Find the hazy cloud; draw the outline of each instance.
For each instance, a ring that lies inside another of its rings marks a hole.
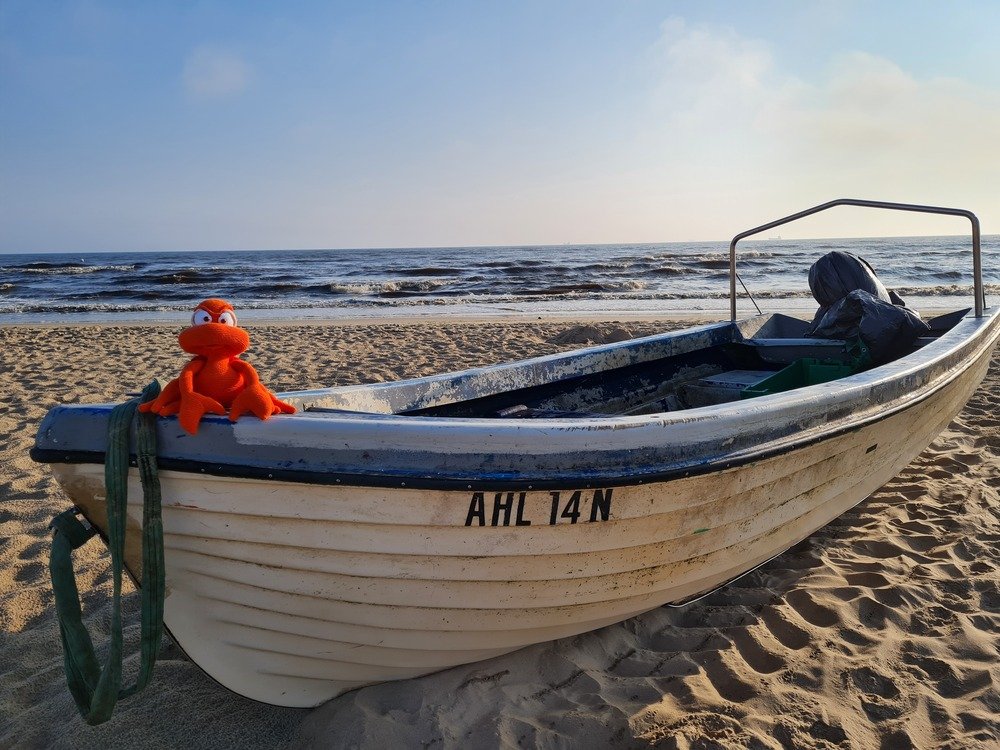
[[[803,106],[801,111],[802,139],[805,144],[836,154],[854,149],[869,157],[883,159],[894,155],[922,160],[944,161],[969,167],[971,162],[985,166],[996,149],[996,135],[1000,130],[1000,95],[958,79],[941,77],[919,79],[909,74],[890,61],[865,53],[852,53],[837,61],[831,76],[812,107]],[[989,165],[991,173],[996,167],[995,162]]]
[[[844,51],[829,60],[824,73],[808,81],[781,67],[767,42],[745,38],[729,27],[688,24],[677,18],[663,23],[661,36],[650,52],[657,73],[650,95],[658,142],[673,144],[673,153],[684,155],[670,169],[692,176],[692,183],[730,184],[742,174],[753,174],[755,198],[763,205],[788,205],[845,194],[969,206],[984,213],[994,208],[984,196],[1000,196],[996,183],[997,135],[1000,131],[1000,92],[952,77],[920,77],[890,60],[864,51]]]
[[[770,95],[774,63],[768,46],[762,42],[741,37],[732,29],[689,25],[681,18],[670,18],[662,24],[660,37],[651,50],[651,56],[658,80],[654,90],[654,103],[685,118],[713,118],[723,111],[734,112],[743,106],[751,105],[763,95]]]
[[[241,56],[231,51],[215,47],[203,46],[194,50],[186,59],[182,76],[185,89],[191,94],[200,98],[214,98],[235,95],[245,90],[249,86],[250,67]]]

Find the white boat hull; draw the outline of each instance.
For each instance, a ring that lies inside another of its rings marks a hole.
[[[313,706],[360,685],[416,676],[501,654],[535,643],[587,631],[712,589],[796,544],[883,485],[920,453],[961,409],[985,375],[992,346],[983,346],[968,364],[924,397],[881,418],[766,458],[711,473],[632,485],[580,487],[560,490],[488,491],[336,486],[236,478],[161,470],[166,572],[165,625],[194,661],[224,686],[250,698],[285,706]],[[92,463],[53,463],[51,468],[72,499],[99,528],[105,527],[103,465]],[[126,562],[138,577],[142,492],[134,469],[130,481]]]

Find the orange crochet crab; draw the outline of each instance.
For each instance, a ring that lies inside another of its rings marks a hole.
[[[277,413],[294,413],[294,407],[278,399],[261,384],[253,366],[237,357],[249,347],[249,336],[246,331],[237,327],[237,319],[232,304],[220,299],[207,299],[194,309],[191,326],[181,332],[178,339],[183,350],[196,356],[183,369],[179,377],[169,382],[157,398],[139,406],[139,410],[166,416],[178,414],[181,426],[192,435],[197,433],[201,417],[207,413],[223,415],[229,409],[229,419],[234,422],[243,414],[250,413],[264,420]]]

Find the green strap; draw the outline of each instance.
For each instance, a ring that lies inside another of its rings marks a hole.
[[[122,648],[121,589],[125,540],[130,431],[139,403],[154,399],[160,391],[160,384],[154,380],[139,397],[114,408],[109,420],[105,466],[108,547],[111,555],[113,584],[111,640],[104,666],[100,665],[89,633],[83,622],[78,590],[72,563],[72,552],[97,532],[79,520],[76,508],[58,515],[52,522],[53,536],[50,571],[63,648],[68,686],[81,714],[88,724],[97,725],[109,719],[118,700],[142,690],[150,680],[163,630],[164,572],[160,490],[156,462],[155,414],[140,414],[138,418],[136,456],[144,497],[142,537],[141,620],[141,650],[139,674],[134,685],[122,689]]]

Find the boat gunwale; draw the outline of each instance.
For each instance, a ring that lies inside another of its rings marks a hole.
[[[783,411],[806,403],[818,411],[866,399],[877,386],[888,387],[926,371],[950,358],[959,360],[917,390],[883,404],[870,403],[866,414],[845,422],[833,422],[793,432],[753,449],[695,459],[652,471],[618,469],[612,473],[579,471],[555,476],[506,476],[496,472],[471,474],[444,473],[320,471],[160,456],[159,464],[162,469],[227,477],[323,485],[446,490],[546,490],[639,485],[724,471],[851,432],[921,403],[964,373],[992,349],[1000,335],[1000,311],[981,318],[968,316],[936,340],[906,357],[841,380],[754,399],[757,418],[771,421]],[[595,428],[604,431],[652,425],[660,429],[678,424],[721,423],[725,418],[746,420],[746,400],[668,414],[599,418],[531,420],[530,428],[579,434]],[[381,415],[341,415],[326,415],[322,423],[337,426],[375,416],[382,427],[417,424],[424,427],[459,429],[470,427],[515,430],[524,427],[509,420]],[[48,463],[104,463],[104,452],[37,448],[31,450],[33,460]],[[606,347],[595,347],[577,352],[601,350]],[[659,336],[691,331],[687,329]],[[304,420],[316,422],[316,416]]]

